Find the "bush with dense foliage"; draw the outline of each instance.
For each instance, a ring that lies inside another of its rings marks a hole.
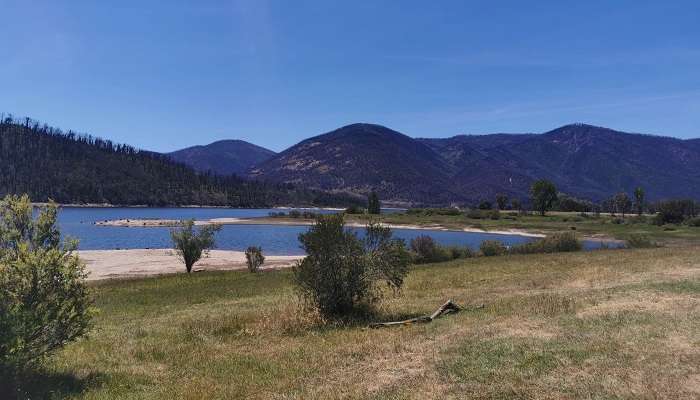
[[[92,302],[85,281],[86,274],[83,264],[75,253],[76,241],[61,242],[61,236],[57,224],[57,207],[54,203],[43,207],[34,218],[30,199],[26,196],[7,196],[0,203],[0,380],[9,380],[13,374],[29,369],[56,350],[86,334],[90,326],[92,314]]]
[[[174,248],[181,259],[185,264],[187,272],[190,273],[194,264],[215,245],[215,234],[221,229],[221,225],[207,225],[195,230],[193,220],[186,220],[181,223],[179,228],[171,230],[171,238]]]
[[[630,248],[649,248],[660,247],[657,243],[651,240],[648,236],[641,234],[632,234],[626,242],[625,247]]]
[[[434,241],[432,237],[425,235],[421,235],[411,240],[410,246],[412,257],[412,261],[417,264],[442,262],[457,259],[475,257],[474,253],[469,247],[455,246],[443,246]]]
[[[525,254],[544,253],[567,252],[581,251],[583,247],[581,242],[573,232],[565,232],[561,233],[557,233],[535,241],[514,246],[509,249],[510,254]]]
[[[686,223],[688,226],[695,227],[700,227],[700,217],[694,217],[696,218],[691,218],[686,221]]]
[[[381,282],[395,290],[400,289],[407,274],[410,257],[403,241],[392,238],[392,232],[389,228],[370,223],[366,228],[365,236],[362,240],[353,232],[345,228],[342,214],[318,216],[315,223],[308,232],[299,235],[299,240],[307,256],[294,266],[294,277],[301,294],[307,305],[317,310],[325,317],[334,318],[367,312],[382,298]]]
[[[254,273],[258,271],[264,262],[265,258],[262,252],[262,247],[250,246],[245,250],[246,261],[247,265],[249,271]]]
[[[661,225],[672,223],[681,223],[687,219],[694,218],[697,214],[700,208],[694,200],[690,199],[677,199],[675,200],[669,200],[658,202],[654,207],[657,213],[657,214],[654,218],[654,224]]]
[[[345,213],[348,214],[363,214],[365,213],[365,209],[361,207],[354,205],[352,205],[347,208],[346,207]]]
[[[501,242],[496,240],[486,240],[481,243],[480,247],[480,251],[483,256],[494,256],[503,255],[507,253],[508,251],[507,247]]]

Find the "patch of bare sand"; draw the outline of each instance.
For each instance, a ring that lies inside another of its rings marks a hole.
[[[79,256],[86,264],[88,275],[88,280],[95,280],[115,278],[140,277],[155,275],[178,273],[186,272],[184,265],[172,249],[132,249],[130,250],[84,250],[78,252]],[[246,268],[245,252],[224,250],[213,250],[193,266],[195,271],[202,270],[208,271],[241,269]],[[302,256],[266,256],[263,269],[290,267]]]

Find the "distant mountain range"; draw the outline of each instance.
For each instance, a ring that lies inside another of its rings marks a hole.
[[[261,163],[274,156],[277,153],[256,145],[240,140],[222,140],[207,145],[190,147],[166,154],[174,160],[188,165],[199,171],[209,171],[221,175],[244,175],[257,164]]]
[[[243,173],[245,164],[252,165],[245,174],[253,179],[281,183],[293,183],[307,187],[364,194],[376,189],[382,199],[400,202],[430,204],[473,203],[483,199],[491,200],[499,193],[526,200],[530,184],[536,179],[545,178],[552,180],[562,192],[582,198],[599,201],[621,191],[632,192],[637,185],[645,188],[649,200],[680,197],[700,198],[700,139],[683,140],[675,138],[627,133],[584,124],[567,125],[542,134],[511,134],[463,135],[440,139],[415,139],[383,126],[362,123],[350,125],[303,141],[278,154],[268,151],[260,152],[257,160],[248,159],[244,162],[229,162],[225,160],[240,160],[250,144],[237,141],[231,146],[205,146],[179,160],[201,170],[208,169],[222,173]]]

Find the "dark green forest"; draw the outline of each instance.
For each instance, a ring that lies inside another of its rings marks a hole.
[[[261,207],[279,205],[347,205],[348,198],[321,192],[297,188],[291,185],[273,184],[246,180],[235,176],[219,176],[197,172],[162,155],[92,136],[54,128],[28,118],[16,119],[7,115],[0,115],[0,197],[9,194],[28,193],[34,201],[43,202],[50,199],[60,203],[106,203],[118,205],[176,206],[181,205],[201,205],[243,207]]]

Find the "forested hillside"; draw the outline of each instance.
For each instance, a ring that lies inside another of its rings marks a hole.
[[[328,194],[307,190],[297,190],[293,185],[279,184],[267,184],[230,177],[221,177],[198,173],[185,165],[174,162],[165,156],[138,150],[133,147],[70,131],[66,132],[39,123],[27,118],[19,120],[3,115],[0,119],[0,197],[10,193],[28,193],[34,201],[46,201],[50,199],[62,203],[105,203],[127,205],[186,205],[190,204],[247,207],[269,206],[285,204],[296,204],[332,203],[338,199]]]

